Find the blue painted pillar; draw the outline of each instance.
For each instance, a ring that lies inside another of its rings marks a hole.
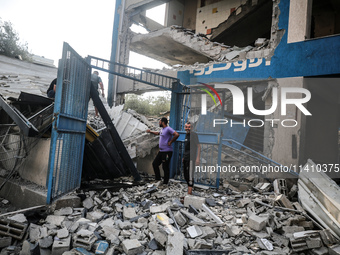
[[[121,4],[122,0],[116,0],[115,7],[114,19],[112,37],[112,41],[111,52],[110,61],[112,62],[116,62],[117,54],[117,46],[119,42],[119,30],[120,16],[121,16],[118,11]],[[114,76],[113,74],[109,74],[108,91],[108,96],[107,101],[110,107],[114,106],[115,94],[116,94],[115,87]],[[110,71],[113,71],[114,66],[110,66]],[[125,10],[121,10],[122,13]]]
[[[170,118],[169,124],[174,130],[178,130],[180,129],[181,117],[182,116],[181,111],[183,98],[183,94],[179,93],[182,92],[182,88],[183,86],[179,83],[174,83],[172,87],[171,99]],[[179,143],[177,141],[175,144],[174,142],[173,154],[170,169],[170,178],[173,178],[176,172],[177,166],[178,168],[179,147]]]

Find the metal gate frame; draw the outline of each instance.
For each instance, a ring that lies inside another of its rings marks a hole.
[[[90,94],[91,78],[91,67],[70,45],[64,42],[62,58],[59,62],[58,70],[57,83],[52,129],[49,162],[48,176],[46,185],[48,189],[47,196],[47,204],[49,204],[54,200],[59,197],[80,187],[83,158],[83,154],[85,142],[86,125],[88,110],[88,103]],[[73,102],[69,105],[67,102]]]

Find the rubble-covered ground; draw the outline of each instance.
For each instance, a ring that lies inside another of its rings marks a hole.
[[[195,187],[193,196],[186,195],[187,187],[183,182],[171,180],[169,185],[164,186],[157,182],[151,182],[138,185],[130,183],[129,188],[113,189],[97,189],[101,185],[105,188],[105,181],[91,182],[88,187],[96,187],[96,190],[83,189],[57,200],[53,205],[43,210],[41,208],[14,212],[0,217],[0,242],[1,254],[129,254],[269,254],[339,254],[340,246],[329,230],[319,229],[319,224],[309,216],[296,201],[296,185],[286,195],[275,193],[271,184],[255,176],[242,182],[253,188],[241,192],[229,182],[224,182],[223,187],[217,190],[212,188]],[[121,178],[127,186],[128,178]]]

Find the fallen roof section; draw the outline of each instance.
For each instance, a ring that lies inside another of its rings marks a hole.
[[[182,32],[178,32],[169,27],[147,34],[138,34],[133,37],[131,42],[130,49],[133,51],[160,61],[167,64],[172,65],[178,64],[189,65],[196,63],[197,62],[206,63],[213,59],[206,54],[208,53],[203,53],[195,49],[199,44],[197,39],[193,39],[194,35],[188,35]],[[204,40],[201,44],[205,45]]]

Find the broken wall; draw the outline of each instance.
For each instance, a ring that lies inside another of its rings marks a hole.
[[[217,27],[221,23],[226,20],[227,20],[231,13],[237,9],[241,4],[245,4],[248,0],[231,0],[229,1],[221,1],[209,4],[199,8],[197,10],[196,33],[210,34],[212,28]]]
[[[183,25],[184,9],[184,4],[176,0],[173,0],[166,4],[165,17],[165,23],[164,21],[165,27],[168,27],[174,25],[182,26]]]
[[[30,181],[36,184],[41,186],[46,187],[47,176],[49,165],[48,166],[49,160],[50,146],[51,138],[46,139],[40,138],[38,142],[35,146],[33,150],[31,150],[27,157],[26,157],[18,171],[21,177],[26,180]]]

